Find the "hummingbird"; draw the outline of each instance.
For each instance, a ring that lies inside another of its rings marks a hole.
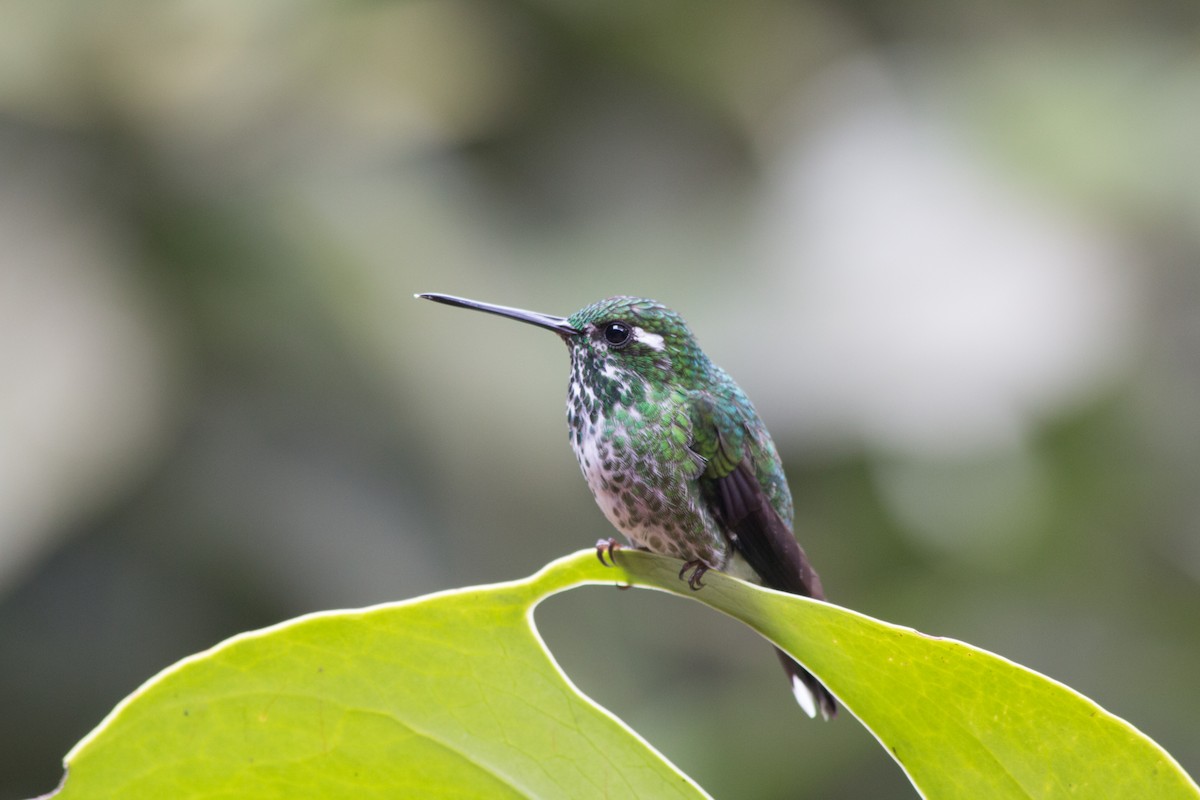
[[[571,365],[566,407],[570,444],[589,487],[605,517],[634,547],[684,561],[680,576],[694,591],[702,588],[704,573],[713,568],[788,593],[824,600],[823,585],[793,533],[793,503],[779,455],[769,433],[746,394],[728,374],[709,359],[680,315],[654,300],[623,295],[600,300],[565,318],[433,292],[416,297],[518,320],[556,333],[568,347]],[[782,650],[776,650],[797,701],[810,717],[833,718],[838,707],[830,691]],[[620,545],[613,538],[597,541],[597,554],[603,564]]]

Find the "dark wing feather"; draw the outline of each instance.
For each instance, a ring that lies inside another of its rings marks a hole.
[[[792,593],[824,600],[823,589],[819,578],[790,529],[775,510],[758,482],[748,461],[743,460],[731,473],[714,481],[718,516],[730,532],[735,547],[768,587]]]

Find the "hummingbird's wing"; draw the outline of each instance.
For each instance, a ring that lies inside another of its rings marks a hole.
[[[706,467],[700,478],[702,490],[711,509],[726,531],[731,543],[767,586],[794,594],[824,599],[823,589],[819,578],[786,521],[781,517],[756,474],[751,445],[753,438],[736,406],[730,412],[728,404],[719,404],[707,393],[695,391],[693,399],[692,449],[705,459]]]
[[[738,415],[724,413],[708,394],[697,393],[693,400],[693,449],[706,460],[706,468],[700,479],[702,492],[733,546],[768,587],[790,593],[824,600],[824,594],[820,579],[788,525],[780,515],[757,476],[749,445],[753,435]],[[825,719],[836,716],[837,704],[833,697],[821,683],[783,651],[776,650],[791,681],[798,701],[812,717],[818,708]]]
[[[820,579],[791,530],[782,520],[765,495],[748,460],[743,458],[729,474],[713,479],[715,506],[714,510],[728,531],[732,544],[768,587],[818,599],[825,599]]]

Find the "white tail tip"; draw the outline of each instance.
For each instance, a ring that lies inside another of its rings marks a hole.
[[[815,719],[817,715],[816,700],[813,694],[798,677],[792,676],[792,688],[796,701],[808,716]]]

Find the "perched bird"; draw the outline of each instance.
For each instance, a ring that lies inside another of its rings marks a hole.
[[[735,382],[702,351],[682,317],[653,300],[623,296],[601,300],[565,318],[439,294],[419,294],[420,298],[508,317],[556,332],[568,347],[572,359],[566,411],[571,445],[590,489],[608,519],[635,547],[684,560],[680,576],[695,590],[703,587],[703,574],[710,569],[726,571],[788,593],[824,599],[821,582],[794,536],[792,499],[775,445],[747,396]],[[833,697],[819,681],[783,652],[777,650],[798,702],[810,716],[834,717],[838,708]],[[618,544],[610,538],[596,544],[602,563]]]

